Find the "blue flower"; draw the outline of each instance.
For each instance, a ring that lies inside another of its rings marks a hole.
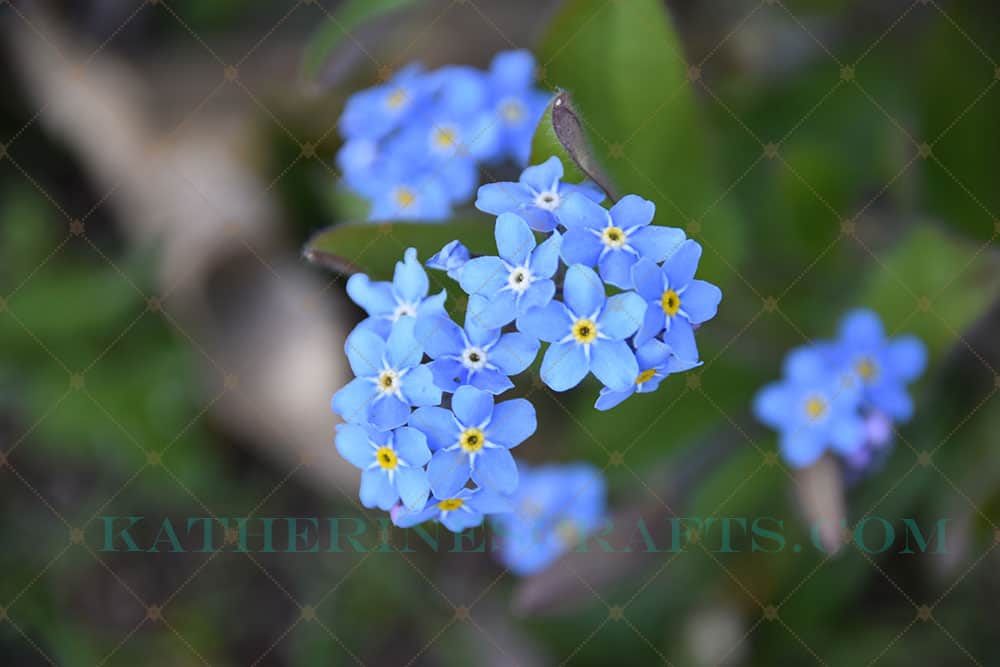
[[[441,391],[434,383],[430,368],[420,365],[423,352],[414,335],[415,319],[406,317],[395,324],[387,340],[368,328],[358,326],[347,338],[345,349],[352,369],[357,377],[336,393],[332,400],[332,409],[349,423],[369,423],[378,429],[387,430],[404,424],[409,416],[411,406],[431,406],[441,403]]]
[[[534,235],[524,220],[513,213],[504,213],[498,217],[495,228],[495,235],[499,256],[480,257],[470,260],[463,268],[460,275],[460,286],[470,295],[483,295],[485,299],[476,304],[475,310],[470,310],[471,316],[478,325],[487,328],[499,328],[531,308],[547,304],[554,297],[555,287],[552,277],[558,268],[561,237],[555,234],[537,247]]]
[[[561,249],[562,258],[567,265],[576,264],[599,267],[602,278],[608,283],[624,289],[632,288],[631,268],[640,257],[659,263],[667,258],[685,239],[684,232],[679,229],[650,224],[655,215],[655,204],[635,195],[626,195],[609,210],[580,194],[570,194],[555,212],[556,220],[567,229]]]
[[[342,135],[349,139],[363,138],[377,140],[387,135],[406,121],[411,114],[423,104],[427,93],[427,77],[419,65],[410,65],[400,71],[387,83],[356,93],[348,99],[339,122]]]
[[[545,306],[532,309],[517,319],[517,328],[521,331],[551,343],[544,356],[541,368],[541,380],[555,391],[565,391],[578,385],[590,371],[611,390],[622,391],[632,384],[639,372],[637,360],[625,339],[634,333],[642,321],[646,305],[642,298],[633,291],[606,297],[604,284],[592,270],[582,265],[573,265],[567,271],[563,287],[565,304],[554,300]]]
[[[535,61],[530,51],[520,50],[501,53],[494,57],[487,75],[487,84],[493,102],[494,112],[500,127],[501,155],[510,156],[519,166],[528,163],[534,133],[548,102],[549,95],[534,86]]]
[[[850,374],[833,372],[823,351],[813,346],[796,349],[786,357],[783,381],[766,386],[757,393],[754,403],[754,413],[759,420],[779,431],[779,448],[786,459],[795,467],[805,467],[816,461],[828,447],[844,457],[849,457],[865,444],[866,432],[865,424],[858,410],[861,394],[860,383]]]
[[[563,554],[575,548],[604,521],[606,491],[603,476],[595,467],[584,464],[521,467],[522,476],[518,490],[511,498],[514,511],[493,517],[492,522],[498,535],[499,549],[497,556],[503,565],[519,576],[531,575],[543,570]]]
[[[560,182],[564,173],[562,164],[558,157],[553,156],[540,165],[528,167],[522,173],[518,182],[499,182],[480,186],[475,204],[479,210],[496,215],[512,212],[524,218],[532,229],[544,232],[553,231],[557,226],[556,213],[570,194],[578,194],[596,203],[602,202],[605,198],[604,192],[594,184],[588,182],[578,185]]]
[[[487,490],[463,488],[453,494],[439,496],[435,494],[422,510],[414,512],[408,511],[402,507],[394,508],[391,516],[394,524],[402,528],[408,528],[430,520],[438,520],[450,531],[458,533],[481,524],[485,516],[510,512],[512,508],[510,501],[505,497]]]
[[[523,372],[536,357],[539,345],[537,339],[515,332],[501,335],[500,329],[485,329],[476,325],[472,317],[467,316],[464,330],[445,315],[430,315],[418,318],[415,333],[425,352],[433,361],[429,364],[437,386],[444,391],[453,392],[461,385],[471,385],[496,395],[514,386],[508,376]]]
[[[402,318],[437,312],[442,312],[446,294],[443,290],[436,295],[428,296],[429,282],[426,272],[419,262],[414,248],[408,248],[404,254],[404,261],[397,262],[392,282],[372,282],[366,274],[355,274],[348,280],[346,288],[349,297],[368,313],[369,318],[363,321],[360,327],[369,328],[386,338],[392,326]]]
[[[370,207],[368,217],[370,221],[399,221],[408,220],[443,221],[451,215],[452,211],[450,195],[440,173],[417,169],[404,156],[390,152],[390,156],[372,166],[368,172],[361,172],[348,179],[354,188],[369,199]]]
[[[438,407],[424,407],[413,412],[409,424],[425,433],[434,454],[427,468],[433,494],[440,498],[452,497],[471,479],[479,486],[505,495],[516,490],[519,472],[509,449],[518,445],[536,431],[536,416],[534,407],[526,399],[514,399],[494,405],[493,395],[466,384],[458,388],[452,397],[451,410]]]
[[[429,495],[429,483],[424,466],[431,458],[424,434],[415,429],[405,427],[390,431],[382,431],[358,424],[339,424],[337,428],[336,447],[344,458],[363,471],[360,489],[360,499],[365,507],[389,510],[401,499],[404,505],[411,510],[422,509],[426,503]]]
[[[429,268],[446,271],[448,276],[457,281],[460,279],[460,274],[461,270],[470,258],[470,253],[467,247],[457,240],[453,240],[444,246],[441,250],[426,261],[425,266]]]
[[[926,348],[920,340],[913,336],[902,336],[887,340],[879,315],[869,310],[855,310],[847,315],[842,322],[836,347],[835,355],[862,383],[864,403],[898,421],[907,421],[912,415],[914,406],[905,386],[921,375],[926,365]]]
[[[638,260],[632,269],[632,282],[637,292],[650,303],[644,321],[635,338],[635,345],[641,345],[665,330],[663,340],[673,349],[675,354],[682,359],[695,360],[699,358],[694,336],[694,327],[714,317],[722,296],[721,290],[713,284],[693,278],[702,252],[700,244],[692,240],[686,240],[669,256],[661,267],[646,259]]]
[[[626,389],[619,391],[612,390],[607,387],[602,388],[594,407],[599,410],[608,410],[616,406],[635,393],[646,393],[656,391],[662,379],[671,374],[686,371],[701,365],[699,361],[681,359],[675,355],[670,346],[654,338],[637,349],[636,355],[640,371],[631,385]]]

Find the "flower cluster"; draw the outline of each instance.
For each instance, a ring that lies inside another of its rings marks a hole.
[[[494,233],[498,255],[473,257],[459,241],[448,243],[426,265],[447,272],[469,296],[463,324],[456,323],[444,308],[445,293],[431,294],[428,276],[411,247],[397,264],[392,282],[376,282],[361,274],[350,277],[346,292],[368,315],[347,338],[345,349],[355,378],[333,396],[332,408],[347,423],[339,425],[335,444],[346,459],[363,470],[360,497],[365,506],[391,510],[394,523],[403,527],[434,519],[456,532],[479,524],[492,513],[511,536],[503,559],[514,569],[525,572],[548,563],[571,544],[569,525],[578,537],[593,529],[603,509],[603,481],[589,468],[520,470],[510,451],[532,436],[537,426],[535,407],[525,398],[498,399],[515,385],[510,378],[527,370],[539,355],[542,342],[549,343],[541,362],[540,379],[555,392],[575,388],[591,372],[603,385],[595,407],[606,411],[634,394],[654,391],[665,376],[700,365],[693,329],[714,316],[722,295],[717,287],[694,277],[702,249],[678,229],[653,224],[654,204],[630,194],[607,209],[601,205],[604,195],[592,185],[562,184],[563,166],[556,157],[525,170],[518,183],[496,183],[479,188],[479,207],[497,213]],[[511,510],[527,502],[540,505],[539,516],[529,521]],[[524,547],[527,535],[546,534],[540,543]],[[559,489],[558,497],[545,497],[546,489]],[[569,497],[578,485],[581,499]]]
[[[754,411],[759,420],[779,431],[779,447],[786,460],[796,468],[811,465],[828,449],[839,455],[850,468],[860,470],[871,467],[887,451],[894,423],[908,421],[914,408],[906,386],[921,375],[926,364],[926,351],[922,342],[914,336],[887,338],[878,314],[868,310],[851,311],[843,320],[837,340],[820,342],[792,350],[785,358],[782,381],[763,387],[755,398]]]
[[[402,69],[387,82],[351,96],[340,119],[340,129],[345,142],[336,159],[347,185],[370,202],[370,220],[441,220],[449,216],[453,205],[470,199],[479,181],[479,166],[509,159],[522,167],[527,163],[533,134],[549,97],[534,86],[535,61],[528,51],[514,51],[497,54],[487,72],[458,65],[425,72],[418,64]]]

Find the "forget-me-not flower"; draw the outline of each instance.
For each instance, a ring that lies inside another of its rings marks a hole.
[[[370,329],[358,326],[347,338],[345,349],[352,369],[357,377],[337,392],[332,399],[332,409],[346,421],[352,423],[369,423],[379,429],[388,430],[404,424],[410,414],[411,406],[432,406],[441,403],[441,390],[435,385],[431,370],[420,362],[424,352],[414,336],[415,318],[405,318],[395,324],[386,340]]]
[[[450,531],[458,533],[482,524],[485,515],[494,515],[510,512],[512,508],[510,500],[506,497],[482,488],[462,488],[455,493],[443,496],[434,495],[423,509],[418,511],[409,511],[401,506],[395,507],[391,515],[394,524],[404,529],[432,520],[438,520]]]
[[[536,237],[522,218],[512,213],[504,213],[498,217],[495,228],[495,237],[499,255],[475,258],[466,263],[460,274],[461,288],[471,295],[481,295],[486,298],[469,311],[477,325],[487,328],[498,328],[512,321],[519,315],[534,307],[547,304],[555,294],[555,284],[552,279],[559,265],[560,236],[556,233],[536,247]]]
[[[555,214],[570,194],[576,193],[596,203],[602,202],[605,198],[604,191],[588,181],[579,185],[561,182],[565,171],[559,157],[552,156],[540,165],[530,166],[523,170],[518,182],[500,182],[485,184],[479,188],[475,205],[479,210],[496,215],[511,212],[523,217],[532,229],[543,232],[555,230],[558,224]]]
[[[352,95],[348,100],[339,122],[341,133],[348,139],[365,138],[375,140],[382,138],[404,123],[425,101],[427,93],[427,77],[421,66],[414,64],[403,68],[386,83],[365,90]]]
[[[404,427],[391,431],[383,431],[359,424],[338,424],[335,442],[337,449],[343,457],[362,471],[360,498],[365,507],[389,510],[400,500],[411,510],[423,509],[429,496],[429,482],[424,467],[431,456],[424,434],[413,428]]]
[[[534,133],[547,104],[550,96],[534,86],[535,60],[531,53],[525,50],[502,52],[494,57],[486,77],[487,87],[493,104],[495,117],[500,129],[500,154],[509,156],[521,167],[528,162]]]
[[[758,392],[754,402],[754,412],[759,420],[779,431],[779,447],[782,454],[794,467],[805,467],[815,462],[828,448],[847,458],[864,445],[866,434],[865,424],[858,410],[862,389],[856,378],[849,374],[834,372],[827,360],[823,350],[811,346],[795,349],[785,360],[783,381],[766,386]]]
[[[538,340],[518,332],[502,334],[500,329],[486,329],[477,325],[472,317],[467,315],[464,330],[444,314],[418,318],[415,333],[425,352],[433,360],[429,365],[437,385],[444,391],[453,392],[461,385],[470,385],[494,394],[499,394],[514,386],[509,377],[525,370],[536,357],[539,345]]]
[[[606,298],[605,285],[592,269],[578,264],[568,268],[563,285],[564,302],[552,301],[545,306],[531,309],[517,319],[517,326],[520,331],[551,343],[544,356],[541,368],[541,379],[554,391],[565,391],[578,385],[590,371],[611,390],[621,391],[633,384],[639,372],[637,360],[625,339],[635,332],[643,320],[646,303],[636,292],[626,292]]]
[[[646,258],[653,262],[662,262],[685,240],[685,233],[680,229],[650,224],[655,216],[655,204],[636,195],[626,195],[608,210],[581,194],[570,194],[555,213],[556,220],[566,228],[560,254],[567,265],[576,264],[599,267],[601,277],[608,283],[624,289],[632,288],[631,268],[639,258]]]
[[[436,295],[428,296],[429,280],[423,266],[418,262],[415,248],[408,248],[404,254],[404,261],[396,263],[393,282],[371,281],[366,274],[355,274],[348,280],[346,288],[349,297],[370,315],[359,326],[369,328],[385,338],[394,324],[405,317],[414,318],[420,314],[442,312],[446,294],[443,290]]]
[[[497,555],[502,564],[517,575],[526,576],[542,571],[563,554],[575,548],[605,521],[605,482],[599,470],[586,464],[532,466],[521,466],[522,477],[517,491],[511,498],[513,511],[493,517],[492,522],[498,535],[499,549]]]
[[[643,324],[636,335],[635,344],[641,345],[663,331],[663,340],[670,345],[677,357],[690,360],[698,360],[698,353],[693,328],[714,317],[722,297],[721,290],[713,284],[693,278],[702,252],[700,244],[692,240],[686,240],[659,266],[647,259],[641,259],[632,267],[632,281],[635,289],[649,304]]]
[[[640,371],[631,385],[624,390],[614,391],[606,387],[602,388],[594,407],[599,410],[608,410],[616,406],[635,393],[646,393],[656,391],[664,378],[671,374],[686,371],[701,365],[700,361],[682,359],[676,356],[670,346],[656,339],[648,341],[636,350],[636,357]]]
[[[442,249],[435,254],[426,261],[425,266],[429,268],[446,271],[447,275],[454,280],[459,281],[461,270],[470,259],[470,253],[467,247],[458,240],[453,240],[445,245]]]
[[[518,445],[534,433],[537,427],[535,409],[527,400],[518,398],[494,404],[493,395],[469,385],[459,386],[452,397],[451,410],[438,407],[426,407],[415,410],[408,423],[425,434],[434,453],[428,466],[428,474],[433,494],[438,497],[451,497],[471,479],[479,486],[505,495],[516,490],[518,479],[517,467],[509,450]]]

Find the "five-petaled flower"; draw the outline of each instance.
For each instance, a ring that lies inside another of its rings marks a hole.
[[[518,166],[523,166],[528,162],[533,136],[550,96],[534,86],[535,62],[531,53],[524,50],[502,52],[494,57],[487,75],[487,87],[493,104],[495,121],[499,124],[500,154],[509,156]]]
[[[628,290],[632,285],[631,269],[638,259],[645,258],[652,262],[662,262],[685,240],[685,233],[680,229],[651,224],[655,214],[655,204],[635,195],[626,195],[608,210],[590,199],[579,194],[570,194],[555,213],[556,220],[566,228],[560,254],[567,265],[580,264],[591,267],[598,266],[604,282]]]
[[[362,470],[360,493],[361,502],[365,507],[389,510],[401,499],[406,508],[414,510],[423,508],[429,496],[429,482],[424,467],[431,457],[424,434],[413,428],[404,427],[391,431],[382,431],[359,424],[339,424],[335,441],[340,454],[348,461]]]
[[[558,224],[555,214],[569,195],[576,193],[596,203],[602,202],[605,198],[604,191],[588,181],[579,185],[561,182],[564,174],[563,165],[558,157],[553,156],[541,164],[525,168],[517,182],[498,182],[483,185],[479,188],[475,205],[479,210],[496,215],[512,212],[522,217],[532,229],[543,232],[555,230]]]
[[[670,346],[656,339],[648,341],[637,349],[636,356],[640,371],[631,385],[623,390],[615,391],[606,387],[602,388],[594,407],[599,410],[608,410],[616,406],[635,393],[646,393],[656,391],[663,379],[671,374],[688,370],[701,365],[701,361],[682,359],[676,356]]]
[[[501,335],[501,329],[485,329],[476,325],[473,317],[467,315],[464,330],[445,315],[429,315],[418,319],[415,334],[425,351],[433,360],[429,365],[436,383],[443,391],[454,392],[460,385],[470,385],[494,394],[499,394],[514,386],[508,377],[524,371],[536,357],[539,345],[538,340],[517,331]]]
[[[635,292],[626,292],[609,297],[605,297],[605,285],[592,269],[578,264],[568,268],[563,285],[564,302],[553,301],[545,306],[532,309],[517,319],[517,327],[521,331],[551,343],[544,356],[541,368],[541,379],[554,391],[565,391],[578,385],[590,371],[609,388],[618,392],[629,387],[639,373],[638,363],[626,339],[635,332],[643,320],[647,303]]]
[[[503,494],[509,494],[516,489],[518,481],[517,466],[509,450],[521,443],[536,431],[536,413],[531,403],[521,397],[495,404],[492,394],[467,385],[458,388],[452,397],[451,410],[439,407],[421,407],[410,416],[409,425],[424,432],[434,453],[428,466],[428,474],[433,494],[440,498],[454,496],[471,478],[478,486]]]
[[[498,328],[512,321],[519,315],[534,307],[546,305],[555,294],[555,284],[552,278],[558,268],[561,237],[556,233],[536,247],[535,236],[522,218],[512,213],[504,213],[498,217],[495,228],[495,237],[499,255],[475,258],[466,263],[461,272],[460,281],[463,290],[472,295],[482,295],[485,299],[470,303],[469,316],[479,326],[486,328]]]
[[[721,290],[713,284],[694,278],[701,253],[701,246],[693,240],[686,240],[659,266],[647,259],[638,260],[632,268],[632,282],[636,290],[649,304],[643,323],[636,335],[635,344],[640,346],[663,331],[663,339],[679,358],[695,361],[699,358],[693,328],[714,317],[722,296]]]
[[[418,511],[409,511],[400,505],[394,508],[391,516],[394,524],[402,528],[408,528],[430,520],[438,520],[449,530],[457,533],[482,524],[485,515],[503,514],[511,511],[512,507],[509,498],[482,488],[463,488],[452,494],[436,495],[432,496],[424,508]]]
[[[404,261],[396,263],[393,282],[373,282],[364,274],[355,274],[347,281],[347,292],[351,299],[368,313],[369,317],[358,326],[365,328],[369,328],[384,337],[388,336],[394,324],[402,318],[415,318],[419,314],[443,313],[443,306],[446,294],[443,290],[436,295],[428,296],[429,282],[426,272],[419,262],[414,247],[405,250]]]
[[[384,430],[403,425],[409,416],[411,406],[429,406],[441,403],[441,389],[435,385],[431,370],[425,365],[420,364],[424,352],[414,336],[415,318],[406,318],[395,323],[387,341],[368,328],[358,327],[347,338],[345,349],[352,369],[357,377],[337,392],[332,399],[332,409],[346,421],[352,423],[367,423]]]

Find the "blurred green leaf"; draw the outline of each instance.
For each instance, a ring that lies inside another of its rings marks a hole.
[[[303,252],[308,260],[341,273],[363,272],[378,280],[391,279],[396,262],[402,260],[405,248],[416,247],[419,260],[425,261],[449,242],[457,239],[467,246],[472,253],[495,253],[491,219],[483,215],[481,220],[468,219],[443,223],[353,223],[338,225],[319,232],[308,241]]]
[[[304,52],[303,69],[307,79],[314,80],[345,38],[350,38],[350,33],[365,23],[382,16],[417,4],[417,0],[347,0],[337,10],[333,11],[306,46]]]

